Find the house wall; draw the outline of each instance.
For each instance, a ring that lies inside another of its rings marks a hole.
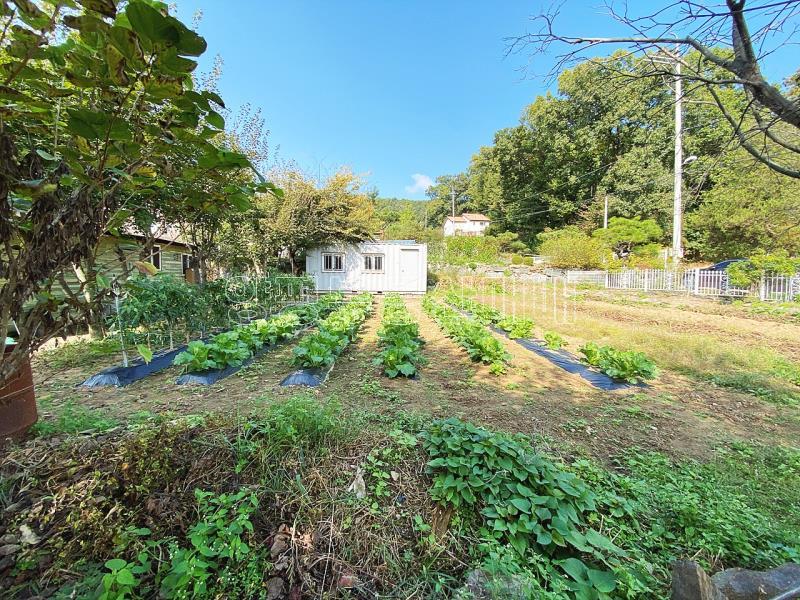
[[[477,221],[455,222],[448,220],[446,220],[443,228],[445,236],[462,235],[466,235],[470,236],[477,235],[483,235],[490,222],[486,221]]]
[[[362,243],[358,245],[328,246],[313,249],[308,252],[306,258],[306,273],[314,278],[317,289],[323,291],[341,290],[347,292],[359,292],[363,291],[382,292],[425,293],[427,286],[427,244]],[[323,257],[324,253],[342,253],[344,257],[343,272],[331,272],[323,271]],[[364,272],[364,254],[380,254],[384,256],[382,273]]]
[[[118,240],[113,237],[102,238],[99,245],[96,263],[100,272],[110,279],[116,278],[122,275],[123,270],[115,251],[117,244],[125,254],[127,262],[131,265],[134,261],[138,261],[141,245],[137,240],[133,239]],[[191,250],[183,245],[162,243],[157,245],[161,245],[161,272],[183,278],[182,254],[190,254]],[[81,288],[77,277],[71,269],[66,269],[64,278],[72,291],[76,292]],[[55,285],[53,289],[55,294],[60,291],[59,286]]]

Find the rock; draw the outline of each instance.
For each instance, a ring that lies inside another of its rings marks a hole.
[[[354,574],[349,572],[348,573],[342,574],[338,582],[337,586],[341,588],[352,588],[358,585],[359,581],[358,577]]]
[[[725,600],[714,585],[711,579],[695,561],[679,560],[672,564],[672,600]]]
[[[267,600],[279,600],[283,596],[284,590],[284,581],[279,577],[272,577],[267,582]]]
[[[14,554],[21,549],[21,546],[17,544],[7,544],[0,547],[0,557],[10,556]]]
[[[0,573],[1,573],[14,566],[16,562],[13,556],[8,556],[0,559]]]
[[[394,471],[390,471],[390,476],[393,482],[394,481],[398,481],[400,479],[400,475],[398,472]]]
[[[19,529],[22,543],[29,545],[35,545],[39,543],[40,539],[38,535],[32,531],[32,529],[26,524],[22,524]]]
[[[738,568],[727,569],[714,575],[711,579],[727,600],[755,600],[768,599],[796,588],[800,587],[800,564],[788,563],[779,567],[765,571],[756,571]]]
[[[366,497],[366,485],[363,476],[363,470],[361,466],[359,466],[356,473],[355,477],[353,481],[346,491],[353,492],[358,499],[362,499]]]
[[[277,534],[274,539],[273,543],[270,549],[270,554],[273,559],[284,553],[288,548],[288,544],[286,540],[286,537],[280,534]]]
[[[497,576],[493,577],[480,569],[475,569],[467,575],[465,586],[457,593],[456,597],[473,600],[526,600],[530,598],[530,591],[522,578],[513,576]]]
[[[0,537],[0,545],[17,544],[19,540],[18,536],[11,534],[7,534]]]

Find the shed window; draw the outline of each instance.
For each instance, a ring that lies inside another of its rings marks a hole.
[[[191,270],[191,258],[192,258],[190,254],[181,254],[182,266],[182,274],[185,276],[187,272]]]
[[[340,253],[325,253],[322,255],[323,261],[323,271],[343,271],[344,255]]]
[[[152,248],[151,253],[147,260],[157,269],[161,269],[161,245],[154,245]]]
[[[383,273],[384,258],[384,254],[363,254],[364,262],[364,271],[372,273]]]

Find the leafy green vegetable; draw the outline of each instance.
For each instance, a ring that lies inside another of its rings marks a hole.
[[[509,544],[521,558],[541,557],[547,569],[546,578],[562,582],[580,598],[607,598],[617,587],[615,574],[603,566],[618,567],[626,554],[594,526],[601,501],[582,480],[535,451],[524,436],[493,432],[457,419],[437,420],[421,434],[424,448],[432,458],[427,465],[434,478],[430,494],[434,500],[459,508],[474,507],[482,516],[481,537],[503,544]],[[565,554],[570,557],[559,561]]]
[[[633,351],[621,351],[609,346],[599,346],[591,341],[579,349],[584,355],[587,363],[598,368],[604,373],[615,379],[635,383],[641,380],[654,379],[657,375],[657,369],[655,365],[644,353]]]
[[[564,339],[557,333],[552,331],[548,331],[544,333],[544,338],[546,346],[550,349],[555,350],[561,349],[566,343]]]
[[[399,295],[393,294],[386,297],[384,303],[384,311],[381,328],[378,332],[379,344],[384,348],[374,360],[374,364],[383,366],[385,374],[392,379],[401,375],[411,378],[417,371],[419,366],[423,361],[420,351],[422,341],[419,337],[419,328],[408,312],[404,302]]]
[[[361,325],[372,309],[372,295],[368,293],[363,293],[353,297],[350,301],[333,312],[326,318],[318,323],[319,331],[304,338],[293,350],[294,361],[297,365],[308,368],[318,368],[327,367],[333,364],[337,356],[354,340]]]
[[[208,342],[194,341],[189,344],[186,350],[176,357],[173,364],[183,367],[183,373],[201,372],[212,369],[220,369],[240,365],[262,347],[275,345],[280,341],[291,338],[304,326],[329,313],[341,299],[341,295],[324,296],[317,302],[292,308],[268,319],[259,319],[249,324],[215,336]]]
[[[490,365],[490,372],[497,374],[504,373],[511,356],[500,341],[493,336],[480,322],[463,316],[453,309],[438,303],[429,296],[425,296],[423,300],[423,308],[447,334],[466,350],[472,360],[483,362]]]

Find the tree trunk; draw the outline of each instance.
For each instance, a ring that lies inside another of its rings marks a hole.
[[[92,256],[86,258],[86,268],[78,264],[73,264],[73,270],[82,287],[82,295],[86,305],[86,316],[89,332],[92,339],[103,339],[105,336],[105,331],[102,312],[102,308],[97,301],[97,280],[94,261],[94,257]]]

